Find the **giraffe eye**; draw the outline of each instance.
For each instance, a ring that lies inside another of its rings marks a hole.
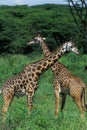
[[[38,40],[34,39],[35,42]]]
[[[34,39],[34,42],[37,43],[38,42],[37,39]]]

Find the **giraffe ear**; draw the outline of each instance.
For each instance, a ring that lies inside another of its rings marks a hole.
[[[43,40],[46,40],[45,36],[44,38],[43,36]]]
[[[36,34],[40,36],[41,36],[41,31],[38,31]]]

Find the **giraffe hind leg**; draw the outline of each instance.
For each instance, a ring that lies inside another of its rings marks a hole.
[[[74,98],[74,100],[78,107],[81,113],[81,116],[83,119],[84,115],[84,109],[80,98]]]
[[[85,90],[86,89],[82,88],[81,100],[83,105],[84,111],[87,111],[87,104],[85,103],[86,95]]]
[[[85,108],[87,112],[87,104],[85,104]]]
[[[10,94],[6,93],[5,95],[5,92],[3,96],[4,100],[4,104],[2,108],[2,116],[4,117],[2,117],[4,121],[6,119],[6,115],[8,108],[11,103],[13,98],[13,94],[9,93]]]

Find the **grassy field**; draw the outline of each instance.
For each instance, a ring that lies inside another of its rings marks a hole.
[[[6,122],[5,122],[4,126],[2,125],[1,116],[1,110],[3,103],[3,99],[1,94],[0,96],[0,130],[46,130],[86,130],[87,128],[87,113],[85,113],[85,117],[82,119],[80,118],[80,114],[78,109],[76,105],[70,96],[67,96],[66,104],[64,110],[62,114],[59,110],[58,118],[57,116],[56,118],[54,114],[55,106],[54,94],[53,85],[53,74],[50,69],[40,76],[39,83],[39,87],[36,92],[34,98],[33,105],[33,109],[31,115],[28,115],[27,105],[27,101],[26,96],[22,97],[18,99],[15,96],[12,103],[8,110]],[[44,56],[43,55],[35,52],[33,54],[27,55],[12,55],[0,56],[0,88],[1,88],[6,79],[7,79],[20,72],[25,65],[29,63],[31,63],[40,59]],[[87,84],[87,71],[84,71],[84,66],[87,65],[87,57],[86,55],[82,55],[78,56],[74,54],[70,53],[70,54],[63,56],[60,60],[63,64],[67,66],[75,75],[77,75],[82,78],[85,83]]]

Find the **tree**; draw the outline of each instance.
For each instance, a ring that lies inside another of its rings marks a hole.
[[[87,43],[86,45],[87,39],[87,0],[67,0],[69,5],[70,10],[75,22],[78,27],[80,32],[82,35],[83,39],[82,43],[84,44],[83,47],[84,52],[86,52],[87,54]]]

